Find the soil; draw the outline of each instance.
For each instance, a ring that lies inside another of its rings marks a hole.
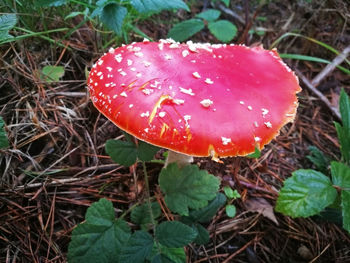
[[[0,152],[0,262],[66,262],[67,249],[73,227],[83,221],[86,210],[92,203],[103,197],[113,201],[117,215],[144,198],[144,184],[141,166],[126,168],[112,162],[104,150],[106,140],[122,136],[121,131],[99,113],[90,101],[86,87],[86,72],[105,50],[101,50],[102,34],[89,22],[80,27],[69,39],[63,41],[65,48],[54,45],[40,38],[31,38],[0,46],[0,115],[4,118],[11,147]],[[239,157],[222,159],[223,163],[217,163],[207,158],[196,158],[195,163],[221,179],[222,186],[229,185],[238,191],[243,198],[233,201],[238,210],[235,218],[228,218],[222,209],[207,227],[211,236],[211,242],[204,246],[191,245],[185,249],[190,262],[350,262],[350,236],[340,225],[315,218],[300,218],[294,219],[272,211],[284,180],[298,168],[314,168],[306,157],[309,153],[308,146],[315,146],[334,159],[340,159],[339,146],[333,122],[339,121],[329,108],[301,82],[303,91],[298,94],[300,106],[294,123],[286,125],[276,139],[265,147],[259,160]],[[338,0],[309,1],[305,0],[290,1],[282,0],[259,5],[257,1],[231,1],[231,9],[238,17],[231,16],[225,8],[222,17],[235,23],[239,32],[233,42],[245,44],[249,46],[262,44],[266,48],[286,32],[295,32],[328,44],[340,52],[350,43],[350,2]],[[136,21],[136,25],[149,36],[155,39],[165,38],[173,23],[186,19],[210,6],[210,1],[192,1],[191,14],[183,11],[161,13],[145,20]],[[323,47],[304,38],[290,36],[282,40],[277,46],[279,52],[312,56],[332,61],[336,55]],[[350,77],[337,69],[322,79],[317,88],[336,108],[341,87],[350,95]],[[288,65],[310,81],[325,68],[325,64],[298,60],[285,60]],[[61,65],[65,67],[65,75],[60,82],[48,83],[41,81],[39,71],[44,65]],[[153,192],[162,197],[156,185],[161,165],[152,163],[148,167]],[[192,37],[192,41],[219,43],[206,29]],[[61,17],[56,17],[52,27],[67,26]],[[59,32],[49,36],[58,40],[63,37]],[[140,36],[131,34],[131,40],[140,41]],[[72,21],[77,25],[82,19],[78,17]],[[162,154],[158,153],[156,157],[162,159]]]

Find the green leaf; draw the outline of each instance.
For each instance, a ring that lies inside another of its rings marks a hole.
[[[146,227],[150,224],[152,223],[148,205],[147,203],[138,206],[131,211],[131,221],[136,224],[141,226],[142,227]],[[156,202],[151,202],[152,212],[154,219],[158,218],[161,214],[161,209],[158,203]]]
[[[301,169],[292,173],[292,177],[288,178],[284,183],[284,185],[280,192],[277,200],[276,211],[283,213],[292,217],[308,217],[317,214],[329,205],[333,203],[337,195],[337,191],[333,187],[329,178],[321,173],[310,169],[306,170]]]
[[[228,42],[232,40],[236,35],[237,33],[237,29],[235,25],[230,22],[226,20],[221,20],[214,22],[210,22],[208,25],[208,27],[211,33],[219,40],[223,42]]]
[[[227,199],[226,198],[224,194],[220,193],[218,193],[214,199],[206,206],[197,210],[191,210],[188,217],[182,217],[183,220],[184,218],[184,222],[198,222],[205,223],[211,221],[212,219],[220,208],[225,204]]]
[[[147,161],[145,162],[151,161],[154,157],[154,156],[160,149],[160,148],[153,145],[147,143],[143,141],[139,141],[138,144],[138,158],[143,161]]]
[[[185,248],[170,248],[163,246],[162,245],[158,243],[157,246],[160,248],[161,252],[160,254],[157,248],[157,252],[154,257],[153,257],[151,262],[154,263],[185,263],[186,261],[186,255],[184,249]]]
[[[0,115],[0,149],[3,149],[8,147],[9,145],[8,139],[5,129],[5,123],[2,117]]]
[[[342,191],[341,192],[341,203],[342,207],[343,223],[343,228],[350,232],[350,191],[346,191],[344,190]]]
[[[189,215],[189,208],[198,209],[207,205],[209,200],[214,199],[219,188],[220,183],[219,179],[203,170],[201,170],[195,165],[188,165],[180,169],[176,163],[172,163],[162,170],[159,177],[159,184],[161,189],[165,194],[165,201],[170,210],[181,215]]]
[[[222,2],[228,7],[229,7],[230,1],[231,0],[221,0],[221,2]]]
[[[183,247],[187,245],[195,239],[198,233],[190,227],[180,222],[176,221],[168,221],[160,224],[156,227],[155,237],[158,242],[163,245],[170,248],[178,248]]]
[[[105,147],[106,152],[115,162],[125,166],[130,166],[136,162],[138,158],[143,161],[148,161],[152,160],[155,154],[159,149],[158,147],[148,144],[140,140],[137,147],[135,143],[134,143],[129,135],[126,137],[127,141],[115,140],[107,140]]]
[[[260,158],[261,154],[261,152],[258,147],[255,147],[255,149],[254,153],[249,154],[245,157],[252,158]]]
[[[159,12],[163,10],[176,9],[185,9],[183,10],[189,11],[189,9],[187,5],[181,0],[173,0],[169,1],[161,0],[131,0],[131,4],[138,12],[142,13],[155,12]]]
[[[185,263],[186,261],[186,255],[184,249],[185,248],[174,248],[162,247],[162,254],[166,256],[166,258],[170,259],[172,263]]]
[[[9,30],[10,30],[15,26],[17,22],[17,18],[15,14],[3,14],[5,15],[0,15],[0,34],[2,34],[7,35]],[[2,39],[0,38],[0,40],[4,40]]]
[[[154,241],[152,236],[148,233],[144,231],[136,231],[136,232],[132,234],[127,243],[123,247],[121,250],[119,261],[125,263],[142,263],[151,255],[154,244]]]
[[[64,76],[65,71],[63,66],[52,66],[48,65],[50,66],[45,66],[41,71],[41,80],[48,83],[54,82],[58,82],[60,78]]]
[[[4,31],[0,31],[0,45],[2,41],[7,41],[9,39],[13,38],[13,36],[9,34],[10,33]]]
[[[75,17],[79,15],[84,15],[85,17],[86,13],[79,11],[76,12],[72,12],[66,16],[65,16],[64,20],[65,20]]]
[[[109,200],[102,198],[104,199],[101,199],[97,202],[93,203],[87,211],[85,216],[86,222],[97,225],[110,225],[115,219],[115,214],[112,202],[108,201]]]
[[[179,42],[186,40],[203,29],[205,25],[204,26],[204,22],[200,19],[191,19],[184,21],[177,24],[173,27],[171,29],[168,34],[168,36],[176,41],[181,41]]]
[[[103,7],[102,11],[100,14],[100,19],[109,29],[114,31],[117,35],[121,36],[122,34],[122,28],[124,19],[127,13],[127,8],[124,7],[116,3],[109,3]]]
[[[331,170],[332,180],[333,184],[342,188],[349,188],[350,191],[350,167],[344,164],[339,162],[334,161],[332,162],[331,163]]]
[[[196,15],[197,18],[199,18],[209,21],[214,21],[218,19],[220,17],[221,13],[219,10],[213,9],[207,9],[207,10]]]
[[[307,155],[306,158],[310,160],[315,166],[317,170],[325,174],[328,174],[328,166],[330,165],[330,161],[329,157],[328,157],[316,147],[315,146],[311,146],[308,148],[310,151],[310,155]]]
[[[173,261],[169,259],[169,258],[162,254],[156,254],[154,258],[152,259],[151,263],[173,263]]]
[[[192,227],[197,233],[196,240],[195,238],[194,243],[198,244],[199,245],[204,245],[208,243],[210,239],[210,236],[208,231],[201,225],[197,223],[192,226]]]
[[[35,2],[35,6],[38,7],[54,7],[61,6],[65,4],[66,4],[67,0],[36,0]]]
[[[339,104],[339,108],[341,115],[343,127],[349,130],[350,130],[350,99],[344,89],[342,89],[340,95]]]
[[[233,205],[227,205],[225,208],[226,213],[228,217],[233,218],[235,217],[236,213],[236,207]]]
[[[135,144],[131,142],[118,140],[107,140],[105,147],[106,153],[111,157],[113,161],[119,164],[126,166],[130,166],[136,162],[137,158],[137,149]]]
[[[340,148],[342,156],[345,162],[350,163],[350,129],[348,129],[344,127],[342,127],[339,123],[335,122],[336,132],[337,130],[338,139],[340,143]]]
[[[120,253],[122,247],[129,238],[130,236],[130,229],[126,222],[121,219],[115,220],[113,207],[111,202],[104,199],[102,199],[91,205],[86,214],[86,222],[80,224],[73,230],[70,244],[68,250],[68,261],[71,263],[112,263],[116,262]]]
[[[226,185],[223,189],[226,196],[231,199],[236,199],[241,197],[237,190],[233,190],[231,187],[227,186]]]
[[[323,210],[317,215],[313,216],[317,223],[317,220],[323,222],[331,222],[340,226],[342,225],[342,213],[341,209],[337,208],[334,208],[328,207]],[[340,197],[339,195],[339,199],[341,199]]]
[[[210,2],[217,3],[215,2],[220,2],[224,3],[227,7],[229,7],[230,1],[231,0],[213,0]]]

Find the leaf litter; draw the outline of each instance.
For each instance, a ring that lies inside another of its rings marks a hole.
[[[86,26],[78,30],[69,41],[71,50],[59,49],[52,53],[49,44],[43,41],[39,49],[34,39],[28,39],[24,47],[14,44],[1,46],[0,71],[0,86],[1,90],[0,103],[1,114],[6,124],[10,147],[0,153],[0,262],[66,262],[68,245],[73,228],[83,220],[86,210],[93,202],[105,197],[113,202],[117,216],[143,198],[143,187],[142,168],[138,166],[126,168],[112,162],[103,150],[107,139],[122,138],[123,134],[95,110],[89,100],[85,87],[84,67],[92,64],[102,54],[96,54],[94,30]],[[271,211],[283,182],[295,169],[312,167],[305,156],[309,154],[308,146],[315,146],[335,160],[339,155],[339,145],[333,123],[335,119],[325,105],[305,88],[300,95],[300,105],[295,122],[284,127],[280,136],[263,150],[260,159],[236,158],[223,159],[223,164],[216,163],[207,158],[195,158],[195,164],[222,179],[222,185],[229,185],[240,193],[241,198],[233,201],[238,211],[235,218],[227,218],[223,207],[205,227],[210,231],[210,242],[204,246],[189,246],[186,251],[190,262],[284,262],[291,258],[298,262],[312,260],[316,262],[350,262],[350,237],[340,226],[311,219],[293,219]],[[300,28],[303,34],[333,45],[339,50],[343,49],[349,37],[344,30],[349,22],[342,23],[331,18],[335,11],[345,16],[346,4],[342,1],[336,0],[322,5],[295,3],[283,3],[284,8],[273,2],[259,10],[259,16],[267,16],[268,23],[254,22],[265,30],[264,36],[246,34],[245,43],[249,45],[261,41],[266,47],[281,34],[281,27],[289,30]],[[285,51],[316,56],[331,60],[331,55],[321,48],[300,39],[293,39],[278,46],[279,51]],[[336,72],[323,81],[337,85],[322,85],[322,93],[330,98],[336,97],[342,86],[349,93],[350,82],[342,73]],[[166,219],[175,218],[164,204],[164,198],[156,187],[161,164],[149,163],[148,168],[152,188]],[[53,61],[52,65],[65,66],[65,75],[57,82],[49,83],[41,81],[39,69],[49,64],[47,60]],[[300,70],[310,80],[325,67],[321,64],[289,60],[289,65]],[[139,27],[154,38],[164,38],[169,28],[147,20]],[[195,36],[195,40],[215,43],[215,38],[206,32]],[[245,26],[237,19],[238,32],[244,32]],[[261,200],[249,207],[250,200]],[[161,151],[156,157],[162,159]],[[202,6],[196,6],[198,13]],[[256,11],[252,5],[251,14]],[[265,207],[269,208],[268,216]]]

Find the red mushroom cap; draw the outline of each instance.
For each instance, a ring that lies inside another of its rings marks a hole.
[[[185,44],[177,43],[171,40],[162,40],[158,42],[147,42],[133,43],[116,49],[112,48],[97,61],[90,73],[88,84],[92,100],[97,109],[121,129],[146,142],[192,156],[207,156],[220,157],[244,155],[254,152],[256,146],[260,149],[278,135],[282,126],[288,122],[293,121],[298,104],[296,94],[300,89],[297,77],[283,62],[275,50],[265,50],[261,47],[250,48],[239,45],[225,45],[195,44],[190,41]]]

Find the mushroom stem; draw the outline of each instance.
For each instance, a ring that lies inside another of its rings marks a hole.
[[[177,163],[179,167],[185,167],[183,166],[190,164],[192,161],[193,163],[193,157],[191,156],[169,150],[167,158],[165,162],[164,168],[165,166],[166,168],[169,163]]]

